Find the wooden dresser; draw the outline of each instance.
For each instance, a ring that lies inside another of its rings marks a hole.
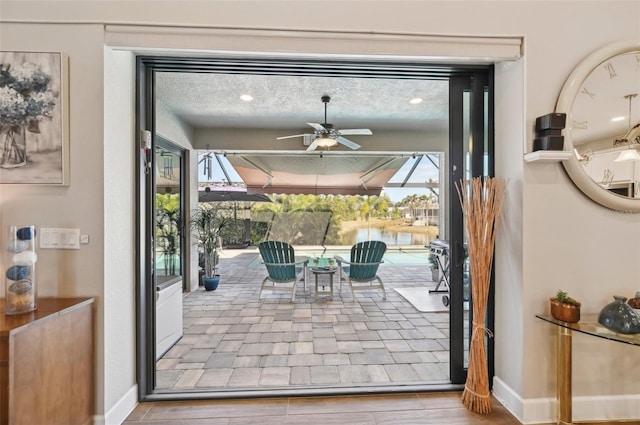
[[[0,424],[67,425],[79,425],[91,423],[94,412],[94,385],[93,298],[38,298],[36,311],[15,315],[5,315],[3,299],[0,303]]]

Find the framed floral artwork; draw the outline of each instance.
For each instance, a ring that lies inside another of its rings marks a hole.
[[[0,184],[13,184],[69,185],[68,159],[69,149],[67,120],[66,69],[63,53],[33,52],[18,52],[0,51]]]

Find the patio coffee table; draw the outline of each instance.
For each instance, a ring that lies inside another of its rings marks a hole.
[[[327,294],[333,301],[333,277],[337,270],[337,267],[313,267],[309,270],[314,274],[315,278],[315,298],[317,301],[319,294],[319,289],[320,285],[323,289],[322,292]],[[329,279],[329,290],[325,291],[324,289],[326,285],[319,283],[319,275],[328,275]]]

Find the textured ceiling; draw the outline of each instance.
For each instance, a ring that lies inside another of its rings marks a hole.
[[[321,99],[324,94],[332,97],[327,107],[327,121],[337,129],[369,128],[372,132],[412,130],[446,134],[448,130],[448,80],[426,80],[318,77],[199,73],[159,73],[156,77],[156,98],[165,108],[194,129],[210,128],[261,129],[282,130],[282,136],[299,134],[301,129],[308,128],[304,133],[314,133],[306,123],[325,123],[325,106]],[[360,156],[357,150],[351,155],[338,157],[304,156],[241,156],[228,158],[251,192],[264,193],[314,193],[379,194],[381,189],[407,159],[400,156],[388,163],[391,152],[383,159]],[[250,94],[254,99],[247,103],[239,98],[244,94]],[[417,97],[424,99],[420,104],[410,104],[410,100]],[[300,143],[301,154],[306,148]]]
[[[196,73],[158,73],[156,99],[182,120],[195,128],[215,127],[242,128],[300,129],[305,127],[307,122],[324,123],[324,105],[320,99],[325,94],[331,96],[327,112],[327,122],[332,123],[339,129],[351,128],[390,129],[432,130],[436,128],[446,130],[448,125],[448,82],[439,80],[404,80],[357,78],[279,76]],[[241,94],[251,94],[254,99],[251,103],[240,100]],[[416,105],[408,103],[413,97],[421,97],[425,101]]]

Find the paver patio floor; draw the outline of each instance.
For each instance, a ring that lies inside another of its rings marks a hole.
[[[264,292],[262,300],[258,300],[259,286],[266,274],[264,267],[256,265],[257,250],[224,250],[220,265],[221,283],[216,291],[198,290],[183,297],[184,336],[157,363],[157,389],[175,391],[238,389],[273,389],[277,388],[440,383],[449,383],[449,312],[420,313],[392,288],[420,286],[426,289],[434,287],[427,264],[383,264],[378,271],[387,289],[387,299],[383,300],[381,290],[359,291],[353,303],[347,283],[339,290],[335,289],[333,299],[314,299],[313,276],[309,276],[306,292],[301,281],[297,286],[295,303],[291,303],[288,294],[283,292]]]

